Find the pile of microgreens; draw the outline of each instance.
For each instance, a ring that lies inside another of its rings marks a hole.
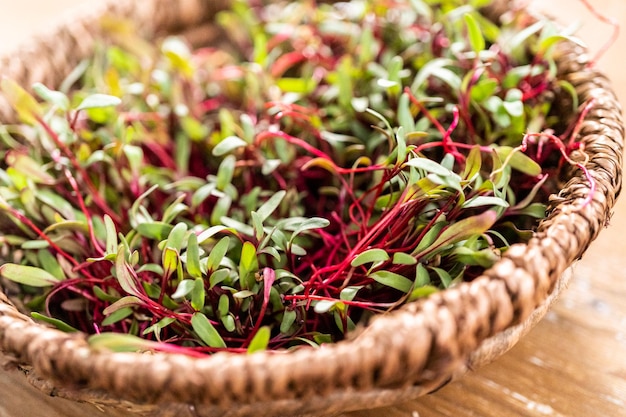
[[[92,333],[92,344],[118,349],[150,349],[199,355],[217,351],[246,352],[334,342],[369,318],[476,276],[495,263],[510,244],[529,239],[562,163],[582,164],[570,160],[577,125],[552,113],[555,96],[569,97],[574,113],[579,106],[571,84],[557,80],[551,51],[556,43],[569,37],[544,20],[528,25],[522,14],[512,11],[498,27],[478,11],[489,1],[416,0],[380,2],[366,1],[332,4],[299,1],[258,6],[236,1],[215,20],[226,36],[213,46],[192,50],[181,38],[167,38],[156,48],[118,28],[111,31],[116,43],[100,47],[92,60],[79,65],[57,92],[35,84],[35,98],[7,78],[1,86],[23,123],[3,126],[0,176],[1,272],[4,290],[40,319],[65,330]]]

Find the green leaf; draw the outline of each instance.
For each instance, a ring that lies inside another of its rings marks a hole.
[[[210,347],[219,348],[227,348],[226,344],[219,333],[206,316],[203,313],[197,312],[192,315],[191,324],[194,331],[203,342]]]
[[[254,228],[247,224],[243,222],[233,219],[229,217],[221,217],[220,220],[223,226],[236,231],[241,234],[248,236],[254,236]]]
[[[326,313],[334,308],[339,301],[337,300],[320,300],[315,303],[314,310],[317,314],[322,314]]]
[[[316,333],[314,336],[314,342],[318,344],[318,346],[314,345],[315,344],[309,343],[314,347],[319,347],[319,345],[333,343],[334,339],[333,339],[332,335],[323,333]],[[303,338],[302,339],[298,339],[306,342],[308,340]]]
[[[314,90],[317,85],[315,78],[304,78],[286,77],[282,77],[275,80],[276,86],[282,91],[287,93],[291,93],[308,94]]]
[[[491,206],[508,207],[509,203],[501,198],[493,196],[481,196],[479,195],[468,200],[463,203],[462,206],[463,209],[485,206]]]
[[[149,195],[159,188],[159,184],[155,184],[135,199],[129,211],[129,219],[132,227],[135,228],[140,224],[146,222],[154,220],[148,216],[142,211],[143,207],[142,204],[144,200],[146,200]]]
[[[527,215],[536,218],[541,219],[546,216],[546,205],[542,203],[533,203],[517,211],[520,215]]]
[[[31,312],[31,316],[36,320],[42,321],[52,325],[61,331],[69,333],[77,332],[80,331],[61,320],[55,318],[49,317],[37,312]]]
[[[419,91],[426,82],[431,76],[438,76],[444,72],[450,73],[451,71],[444,67],[450,66],[454,66],[454,62],[450,59],[444,58],[437,58],[428,61],[425,65],[424,64],[415,77],[411,86],[411,91]],[[459,89],[462,83],[460,79],[459,78],[458,82]],[[458,88],[454,89],[457,90]]]
[[[31,125],[37,124],[37,120],[40,119],[43,112],[39,104],[36,99],[14,81],[8,78],[3,77],[0,83],[0,88],[5,97],[16,112],[20,120]]]
[[[318,229],[326,227],[330,225],[330,221],[324,218],[318,217],[312,217],[308,218],[301,222],[299,222],[293,231],[292,238],[306,231]]]
[[[220,317],[226,316],[229,312],[229,298],[227,294],[223,294],[219,296],[218,305],[218,312]]]
[[[49,248],[50,244],[47,240],[46,240],[40,239],[42,240],[35,240],[25,241],[25,242],[21,244],[21,248],[27,250],[45,249]]]
[[[340,295],[340,300],[345,301],[352,301],[358,292],[364,286],[348,286],[341,290]]]
[[[240,290],[242,291],[235,292],[233,295],[233,297],[239,299],[243,299],[251,297],[256,295],[256,293],[252,291],[248,290]]]
[[[104,332],[104,333],[95,334],[88,337],[88,342],[91,347],[97,350],[103,349],[118,352],[135,352],[149,350],[156,345],[155,343],[129,334]]]
[[[459,176],[440,164],[430,159],[422,157],[416,157],[409,160],[404,164],[407,166],[413,167],[424,170],[424,171],[441,176]]]
[[[142,148],[138,146],[128,145],[123,145],[123,151],[125,156],[128,161],[129,166],[133,175],[138,176],[140,172],[140,170],[144,163],[144,154]]]
[[[249,144],[244,140],[236,136],[228,136],[222,140],[213,148],[212,153],[215,156],[222,156],[227,154],[239,148],[247,146]]]
[[[204,307],[205,301],[205,295],[204,280],[201,278],[196,278],[191,292],[191,305],[194,310],[199,311]]]
[[[209,182],[196,189],[192,196],[191,203],[192,208],[196,208],[202,204],[209,196],[218,194],[217,188],[215,182]]]
[[[499,258],[498,254],[490,248],[480,250],[476,250],[463,246],[454,249],[453,254],[454,258],[465,265],[477,265],[486,269],[492,266]]]
[[[90,67],[92,63],[92,59],[85,59],[72,68],[69,74],[64,78],[59,87],[59,91],[67,94],[72,86],[79,82],[79,81],[83,76],[86,70]]]
[[[216,188],[222,192],[231,182],[234,175],[235,168],[236,164],[236,156],[230,155],[223,159],[218,168],[216,183]]]
[[[174,226],[174,227],[170,232],[168,236],[167,241],[166,247],[174,249],[177,251],[180,251],[183,245],[188,228],[187,224],[180,222]]]
[[[42,269],[35,267],[10,263],[6,263],[0,266],[0,276],[1,276],[14,282],[35,287],[44,287],[53,286],[60,281],[52,274]]]
[[[53,232],[63,232],[65,231],[83,233],[88,233],[89,229],[86,222],[71,220],[73,221],[67,221],[63,220],[51,224],[42,232],[47,235]]]
[[[171,298],[175,299],[179,299],[184,297],[190,293],[194,288],[195,284],[195,280],[185,279],[180,281],[175,292],[172,294]]]
[[[163,279],[167,280],[177,269],[179,265],[179,255],[177,250],[170,247],[165,247],[162,253],[162,264],[164,272],[163,275]]]
[[[524,105],[522,101],[523,93],[518,88],[513,88],[508,91],[505,98],[504,102],[502,104],[504,108],[510,116],[515,117],[519,117],[523,116],[524,112]]]
[[[336,165],[332,161],[327,158],[318,157],[311,159],[300,168],[304,171],[309,169],[313,167],[316,167],[324,169],[331,173],[335,173],[336,169]]]
[[[482,32],[477,22],[471,14],[465,14],[464,18],[468,33],[470,44],[475,53],[478,54],[485,49],[485,40],[483,36]]]
[[[411,104],[409,96],[406,92],[400,95],[398,102],[397,116],[400,126],[402,126],[407,133],[415,132],[415,120],[413,115],[411,111]]]
[[[428,271],[424,265],[420,263],[421,264],[418,264],[416,268],[415,281],[415,287],[421,287],[427,285],[431,283],[430,275]]]
[[[200,251],[198,243],[197,236],[195,233],[190,233],[187,241],[186,260],[186,267],[188,274],[194,278],[198,278],[202,277],[202,270],[200,262]]]
[[[286,190],[280,190],[271,196],[264,204],[259,207],[256,211],[260,218],[262,222],[266,220],[279,206],[286,194]]]
[[[57,91],[51,90],[44,85],[40,83],[35,83],[32,87],[33,92],[39,96],[42,99],[49,103],[54,105],[63,111],[69,110],[70,104],[68,97],[64,93]]]
[[[432,225],[430,229],[425,233],[420,241],[417,246],[412,253],[413,256],[426,250],[435,242],[441,231],[445,227],[446,223],[443,221],[439,221]]]
[[[442,185],[455,190],[462,194],[463,190],[463,186],[461,184],[461,179],[458,175],[454,173],[453,175],[448,175],[444,176],[437,174],[430,174],[426,177],[430,182],[438,185]]]
[[[281,262],[281,255],[277,249],[275,247],[271,246],[267,246],[256,253],[261,254],[267,254],[271,256],[277,261]]]
[[[164,56],[168,59],[170,64],[178,73],[183,75],[188,78],[192,76],[194,72],[194,67],[191,60],[191,53],[186,43],[181,38],[175,37],[167,37],[165,41],[162,43],[161,50]]]
[[[365,111],[369,114],[370,114],[381,121],[382,121],[386,128],[389,132],[393,131],[393,128],[392,128],[390,123],[385,116],[384,116],[380,113],[374,110],[374,109],[369,108]]]
[[[161,330],[173,323],[176,322],[176,319],[171,317],[165,317],[154,324],[146,328],[142,333],[142,335],[146,335],[153,332],[158,340],[160,340],[160,334]]]
[[[350,317],[345,315],[342,311],[337,309],[333,311],[333,317],[336,325],[344,335],[346,332],[353,331],[356,327],[355,323]]]
[[[406,138],[404,133],[404,129],[401,125],[397,130],[395,135],[397,147],[396,145],[396,164],[400,164],[404,162],[407,156],[407,147]]]
[[[51,274],[59,280],[63,280],[66,278],[65,273],[59,262],[55,256],[48,250],[39,250],[37,256],[40,268]]]
[[[207,267],[208,271],[213,271],[217,270],[221,262],[228,250],[230,243],[230,238],[227,236],[225,236],[213,247],[209,254],[207,261]]]
[[[130,307],[135,306],[141,305],[143,304],[142,300],[135,296],[125,296],[116,301],[112,304],[107,307],[103,310],[103,314],[107,316],[121,309]]]
[[[394,87],[398,86],[398,82],[386,79],[378,79],[377,82],[377,84],[381,87],[385,89],[391,89],[389,88]]]
[[[212,288],[216,285],[226,280],[230,277],[230,271],[227,269],[218,269],[211,274],[209,279],[210,287],[211,288]]]
[[[412,301],[417,300],[417,299],[426,297],[439,291],[440,290],[436,287],[431,285],[424,285],[426,286],[417,287],[413,290],[409,296],[408,301]]]
[[[500,127],[505,128],[509,127],[511,123],[511,118],[504,106],[503,101],[500,97],[496,96],[491,96],[483,103],[484,107],[491,112],[494,120]]]
[[[452,278],[449,273],[445,270],[441,268],[433,267],[429,268],[434,271],[438,276],[444,288],[448,288],[451,284],[452,282]]]
[[[488,210],[480,214],[460,220],[452,224],[445,228],[433,244],[427,248],[422,252],[434,252],[444,246],[462,241],[474,236],[480,235],[491,229],[497,218],[497,213],[492,210]]]
[[[345,109],[351,109],[351,98],[355,96],[353,89],[352,75],[353,67],[353,62],[352,58],[349,54],[345,54],[340,60],[337,66],[337,74],[338,100],[340,105]]]
[[[263,162],[262,169],[262,171],[261,171],[263,175],[269,175],[273,172],[281,165],[282,161],[279,159],[268,159]]]
[[[244,289],[250,290],[254,286],[255,280],[253,274],[258,271],[259,268],[255,245],[247,241],[242,246],[239,268],[239,274],[243,290]]]
[[[149,239],[160,241],[165,239],[171,232],[174,227],[170,224],[165,223],[158,221],[151,222],[145,222],[140,224],[135,228],[137,232],[140,235]]]
[[[267,349],[271,335],[271,330],[269,326],[261,326],[258,330],[251,341],[248,347],[247,352],[249,354],[259,351],[263,351]]]
[[[261,217],[256,211],[252,211],[250,214],[254,231],[255,236],[258,241],[262,240],[264,235],[264,230],[263,221]]]
[[[180,176],[187,175],[189,171],[189,162],[191,158],[192,146],[192,141],[198,136],[205,137],[209,134],[202,135],[203,132],[195,130],[196,126],[199,122],[192,118],[187,117],[181,119],[181,126],[184,132],[178,132],[175,136],[175,142],[173,151],[174,155],[173,158],[179,174]],[[199,128],[206,128],[199,124]]]
[[[572,101],[572,105],[571,112],[576,113],[579,106],[579,99],[578,94],[575,87],[571,83],[566,80],[559,80],[557,83],[559,87],[566,91],[569,95]]]
[[[236,330],[236,323],[234,318],[232,314],[228,314],[221,317],[220,316],[220,321],[221,321],[224,327],[228,332],[232,332]]]
[[[408,293],[413,286],[413,282],[405,277],[396,273],[388,271],[376,271],[368,276],[379,283],[384,285],[395,289],[400,291],[404,293]]]
[[[128,317],[133,314],[133,309],[129,307],[125,307],[117,310],[113,312],[101,321],[101,326],[108,326],[120,322]]]
[[[124,245],[119,245],[115,263],[115,268],[116,278],[123,290],[128,294],[141,297],[141,293],[138,286],[137,281],[131,268],[126,261],[126,250]]]
[[[285,309],[282,320],[281,321],[280,328],[280,332],[284,334],[289,334],[292,327],[297,317],[297,314],[295,310],[287,309]]]
[[[114,254],[117,252],[118,246],[117,232],[115,224],[109,215],[104,214],[104,222],[106,233],[106,254]]]
[[[44,168],[36,161],[26,154],[18,151],[10,151],[6,152],[5,159],[7,164],[18,172],[22,174],[37,183],[48,184],[55,184],[55,179],[53,176],[46,172]]]
[[[228,228],[222,225],[215,225],[217,226],[212,226],[198,234],[198,238],[197,239],[199,244],[201,245],[205,243],[209,239],[215,235],[221,232],[228,230]]]
[[[118,106],[122,102],[120,98],[114,96],[103,94],[96,93],[86,97],[78,106],[75,110],[78,111],[89,109],[103,108],[112,107]]]
[[[307,255],[307,252],[305,248],[300,245],[293,243],[291,243],[290,248],[291,255],[292,254],[298,256],[303,256]]]
[[[588,47],[577,37],[560,34],[549,36],[541,40],[538,50],[537,54],[539,57],[543,57],[549,49],[553,47],[557,43],[565,41],[568,41],[579,45],[586,49]]]
[[[541,19],[533,24],[517,32],[511,37],[506,40],[508,41],[505,45],[505,51],[508,52],[514,53],[517,51],[525,49],[525,44],[527,44],[529,38],[536,34],[538,32],[545,26],[546,22]]]
[[[417,259],[411,255],[403,252],[397,252],[393,254],[392,262],[393,264],[400,265],[412,265],[417,264]]]
[[[462,175],[462,179],[471,181],[479,174],[482,164],[482,155],[479,144],[471,149],[465,162],[465,166],[464,171]]]
[[[199,141],[209,136],[210,132],[209,128],[200,121],[190,116],[185,116],[180,119],[181,127],[185,133],[177,137],[177,144],[176,148],[177,156],[180,155],[179,161],[186,161],[189,159],[183,159],[182,157],[189,154],[190,149],[189,144],[189,139],[196,141]]]
[[[522,102],[520,101],[516,101],[512,102],[508,101],[504,101],[502,104],[507,113],[512,117],[521,117],[524,113],[524,107]]]
[[[419,15],[424,17],[428,20],[426,21],[430,21],[432,20],[433,10],[428,4],[425,0],[410,0],[410,3],[412,7],[417,13]]]
[[[120,297],[112,295],[106,292],[99,287],[94,285],[93,289],[94,295],[99,299],[104,301],[113,302],[117,301]]]
[[[503,164],[506,160],[511,167],[525,174],[532,176],[537,176],[542,174],[542,167],[538,163],[522,152],[514,149],[508,146],[500,146],[496,148],[496,152]]]
[[[471,88],[471,92],[470,95],[472,100],[480,104],[484,103],[488,99],[494,95],[500,86],[499,82],[495,79],[491,78],[483,78]]]
[[[374,248],[362,252],[359,254],[352,260],[351,265],[353,267],[357,267],[363,265],[367,263],[372,263],[383,262],[389,260],[389,256],[385,250],[376,248]]]

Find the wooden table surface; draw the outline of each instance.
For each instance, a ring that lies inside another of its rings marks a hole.
[[[509,352],[495,362],[469,374],[432,395],[388,408],[348,414],[342,417],[431,417],[458,416],[493,417],[516,416],[591,417],[626,417],[626,272],[626,247],[624,237],[626,230],[626,197],[618,203],[611,223],[576,266],[570,285],[543,321]],[[0,371],[0,417],[23,417],[126,416],[122,412],[105,414],[89,406],[75,404],[65,400],[43,396],[25,383],[19,376]],[[0,52],[47,23],[69,6],[99,0],[0,0]],[[535,8],[549,12],[565,24],[578,22],[582,24],[580,35],[594,52],[610,37],[611,28],[597,21],[583,6],[579,0],[534,0]],[[626,65],[624,58],[626,35],[620,37],[618,43],[597,63],[611,78],[622,102],[626,104]],[[599,10],[626,26],[626,0],[589,0]]]

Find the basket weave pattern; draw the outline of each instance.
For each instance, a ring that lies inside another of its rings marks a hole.
[[[557,60],[559,77],[574,85],[582,104],[593,98],[594,104],[583,123],[578,140],[584,144],[588,169],[598,185],[591,204],[582,205],[590,190],[588,182],[580,172],[570,167],[563,175],[562,192],[551,197],[549,215],[528,244],[512,246],[499,262],[477,279],[374,319],[370,325],[353,335],[350,340],[316,350],[305,349],[287,353],[263,352],[252,355],[219,354],[200,359],[180,355],[113,353],[91,351],[83,334],[66,334],[35,323],[17,310],[1,291],[0,302],[0,363],[27,371],[30,381],[48,393],[78,400],[128,408],[147,415],[262,415],[331,414],[357,407],[380,406],[431,392],[468,369],[491,361],[512,346],[539,319],[565,283],[564,271],[578,259],[607,223],[621,186],[622,147],[624,134],[620,106],[604,75],[588,67],[586,52],[572,43],[561,46]],[[67,22],[45,38],[41,38],[0,59],[0,71],[26,87],[37,81],[56,87],[80,60],[90,55],[96,39],[105,36],[98,23],[101,15],[123,16],[135,22],[150,38],[189,30],[198,38],[209,36],[210,22],[217,11],[227,6],[227,0],[147,0],[139,1],[113,1]],[[15,119],[5,102],[0,102],[0,116],[5,123]],[[563,113],[564,118],[576,117]]]

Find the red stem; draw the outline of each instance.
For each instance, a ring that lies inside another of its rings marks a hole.
[[[540,133],[528,133],[524,136],[521,147],[522,151],[526,149],[528,143],[528,139],[532,137],[543,137],[547,138],[556,145],[564,159],[569,163],[579,168],[588,180],[590,189],[581,207],[584,207],[591,203],[596,190],[596,183],[590,171],[586,168],[584,164],[575,161],[570,158],[566,147],[561,139],[553,134],[544,132]]]
[[[71,186],[74,191],[80,207],[86,219],[88,227],[90,239],[95,251],[97,252],[98,256],[104,256],[104,251],[100,245],[96,237],[93,225],[92,214],[88,211],[81,193],[79,189],[75,179],[67,167],[64,171],[66,177]]]
[[[104,213],[109,215],[117,224],[121,224],[121,217],[111,209],[101,197],[99,191],[92,182],[88,174],[78,161],[72,152],[60,139],[55,131],[41,118],[37,116],[37,120],[52,139],[60,150],[68,157],[71,163],[84,180],[91,193],[91,196],[96,204]]]

